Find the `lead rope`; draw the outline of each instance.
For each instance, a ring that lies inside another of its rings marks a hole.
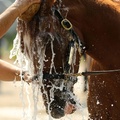
[[[91,71],[90,73],[90,71],[78,73],[72,74],[73,73],[69,74],[65,74],[65,76],[85,76],[98,75],[107,74],[111,73],[120,72],[120,69],[115,69],[117,70],[110,70],[96,71]]]
[[[71,73],[57,74],[50,74],[46,73],[43,75],[43,79],[49,79],[47,78],[52,79],[65,79],[67,77],[75,76],[76,77],[81,76],[85,76],[98,75],[106,74],[118,72],[119,74],[120,70],[120,69],[115,69],[117,70],[110,70],[96,71],[91,71],[90,73],[90,71],[78,73]],[[33,75],[32,80],[36,80],[37,81],[39,77],[39,74],[38,74],[34,76]]]

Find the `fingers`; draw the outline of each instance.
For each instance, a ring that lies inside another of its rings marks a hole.
[[[28,84],[32,82],[34,82],[38,84],[39,82],[39,75],[30,76],[28,72],[27,71],[23,71],[22,74],[22,80],[28,83]]]

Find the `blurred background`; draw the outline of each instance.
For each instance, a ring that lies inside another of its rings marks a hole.
[[[21,93],[22,87],[21,89],[21,84],[20,82],[14,83],[14,81],[12,82],[1,82],[0,80],[0,120],[31,120],[29,119],[22,119],[23,114],[24,114],[23,110],[24,108],[23,101],[21,98]],[[8,31],[0,40],[0,59],[2,59],[11,63],[12,65],[14,62],[13,58],[11,61],[9,58],[10,50],[12,49],[13,41],[16,35],[16,20],[14,23]],[[80,87],[83,84],[80,80],[77,85],[76,83],[76,87],[77,89],[76,94],[80,100],[80,101],[83,105],[83,109],[75,114],[73,115],[71,115],[66,118],[62,118],[61,120],[87,120],[87,116],[88,116],[86,105],[87,93],[84,94]],[[0,0],[0,14],[9,6],[15,1],[13,0]],[[44,105],[42,104],[42,100],[40,100],[40,104],[41,110],[38,119],[45,120],[49,120],[49,118],[46,114],[44,110]],[[25,101],[28,99],[25,94]],[[6,74],[7,76],[7,73]]]
[[[15,88],[17,87],[16,86],[12,81],[11,83],[7,82],[0,82],[0,120],[20,120],[20,118],[22,114],[22,107],[19,95],[20,87]],[[9,59],[9,53],[12,48],[13,40],[16,34],[16,21],[7,32],[0,40],[0,58],[13,64],[14,61]],[[9,6],[15,1],[13,0],[0,0],[0,14]],[[6,74],[7,76],[7,73]]]
[[[7,32],[0,40],[0,58],[4,59],[8,59],[9,57],[9,52],[12,47],[14,36],[15,38],[16,32],[16,22],[14,22],[14,23]],[[14,0],[0,0],[0,14],[9,6],[11,5]]]

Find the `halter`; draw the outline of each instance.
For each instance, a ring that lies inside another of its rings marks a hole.
[[[76,33],[75,32],[72,26],[72,23],[67,19],[62,17],[61,13],[55,8],[53,8],[54,12],[54,15],[58,18],[59,22],[64,29],[69,32],[70,36],[71,36],[69,40],[68,49],[69,49],[68,52],[67,60],[64,68],[64,73],[62,74],[54,74],[44,73],[43,75],[43,79],[65,79],[66,77],[70,77],[69,72],[71,75],[70,71],[70,68],[72,64],[72,60],[74,53],[75,48],[75,44],[79,45],[78,46],[79,51],[81,55],[83,55],[85,51],[86,48],[80,40]],[[38,78],[36,77],[40,75],[35,75],[37,76],[33,78],[37,78],[36,79]]]
[[[67,19],[62,16],[59,10],[54,7],[53,6],[54,13],[55,15],[58,19],[61,25],[64,29],[70,33],[72,39],[69,40],[69,55],[67,57],[67,61],[64,68],[64,73],[55,73],[57,74],[53,73],[54,74],[44,73],[43,75],[43,79],[65,79],[69,77],[74,77],[72,76],[76,77],[81,76],[85,76],[98,75],[111,73],[120,72],[120,69],[111,70],[95,71],[89,71],[78,73],[70,73],[69,70],[70,72],[70,67],[72,63],[73,54],[74,54],[73,52],[75,48],[75,43],[77,43],[79,50],[81,56],[84,55],[84,54],[86,50],[86,46],[82,43],[80,39],[74,30],[71,22]],[[36,74],[33,78],[33,80],[38,80],[38,79],[40,75],[38,74],[37,76]]]

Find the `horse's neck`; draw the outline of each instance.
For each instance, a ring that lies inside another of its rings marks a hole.
[[[114,65],[114,63],[119,64],[119,61],[116,59],[111,59],[112,58],[118,58],[118,54],[120,56],[119,48],[120,32],[120,20],[119,3],[115,2],[114,2],[111,0],[74,0],[74,2],[70,2],[69,1],[68,6],[70,9],[68,16],[68,18],[72,23],[76,31],[80,37],[85,43],[88,49],[87,52],[90,55],[95,59],[103,64],[103,63],[107,64],[108,67],[110,65],[107,63]],[[116,66],[120,67],[119,65]],[[112,60],[110,61],[109,61],[110,59]],[[67,7],[67,2],[66,5]],[[66,1],[68,0],[64,0]]]

